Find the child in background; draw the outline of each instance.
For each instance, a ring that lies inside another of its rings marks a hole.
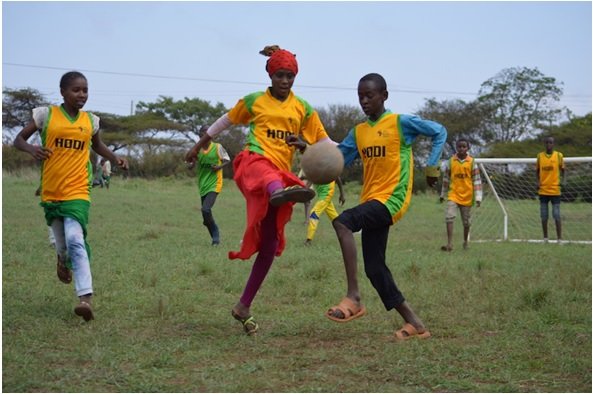
[[[218,245],[220,242],[220,232],[212,213],[212,209],[216,201],[218,194],[222,191],[223,183],[223,177],[222,168],[230,163],[230,157],[222,145],[214,142],[208,142],[198,153],[197,161],[199,165],[197,167],[198,186],[201,200],[201,211],[203,220],[203,224],[208,230],[212,240],[212,245]],[[200,137],[204,136],[209,126],[205,125],[200,128],[199,133]],[[194,168],[196,160],[187,167],[190,169]]]
[[[110,186],[111,172],[111,162],[102,158],[101,161],[101,189],[104,185],[108,190]]]
[[[536,171],[538,191],[540,202],[540,214],[543,232],[544,242],[548,242],[548,219],[549,213],[547,204],[552,203],[552,213],[555,223],[558,242],[562,241],[562,229],[560,211],[561,190],[565,177],[565,169],[562,152],[554,150],[554,137],[548,137],[544,139],[545,151],[538,153],[536,163]]]
[[[118,157],[102,142],[99,132],[99,119],[96,115],[81,110],[88,99],[88,82],[84,75],[74,70],[63,75],[60,81],[60,91],[64,101],[60,106],[41,107],[33,109],[33,120],[23,128],[15,138],[14,147],[28,153],[36,159],[42,160],[41,206],[43,207],[47,224],[51,226],[55,236],[57,256],[57,274],[60,281],[70,283],[74,275],[75,292],[80,301],[73,311],[87,321],[94,318],[91,302],[93,291],[90,264],[90,248],[86,241],[90,201],[89,192],[92,186],[92,166],[90,160],[90,149],[127,170],[128,165],[126,160]],[[26,142],[36,130],[40,130],[42,145],[38,146]]]
[[[467,250],[471,220],[471,208],[475,203],[477,207],[480,207],[482,196],[482,186],[479,168],[472,157],[468,153],[470,146],[468,141],[464,138],[460,138],[456,143],[456,153],[448,160],[443,162],[442,169],[443,177],[442,188],[440,198],[441,203],[447,200],[445,217],[447,236],[447,245],[440,247],[444,251],[452,251],[453,226],[457,210],[460,212],[464,230],[463,239],[463,248]]]
[[[337,180],[323,185],[319,185],[313,184],[313,188],[317,196],[317,200],[313,208],[310,213],[309,217],[307,234],[307,238],[304,244],[310,246],[314,237],[321,215],[325,213],[332,222],[339,215],[332,200],[335,192],[335,188],[337,183],[340,192],[339,201],[341,206],[344,206],[345,201],[342,182],[339,177]]]
[[[399,115],[385,109],[384,102],[389,98],[385,78],[373,72],[361,78],[358,85],[358,98],[363,111],[368,117],[367,121],[354,127],[338,146],[344,156],[345,165],[349,165],[358,157],[363,163],[363,184],[359,206],[343,211],[333,222],[342,252],[347,280],[347,293],[340,303],[327,311],[326,316],[333,321],[347,322],[362,316],[367,312],[362,304],[357,279],[357,251],[353,233],[362,229],[361,238],[365,273],[388,311],[395,308],[405,321],[404,326],[394,332],[395,339],[427,338],[431,335],[399,290],[385,261],[388,237],[390,226],[399,220],[408,208],[412,194],[413,168],[412,143],[419,134],[432,138],[432,147],[426,170],[427,182],[430,187],[435,186],[439,175],[437,166],[447,135],[446,129],[440,124],[409,115]]]
[[[284,228],[291,216],[294,203],[310,201],[315,195],[291,170],[295,149],[303,150],[307,147],[304,141],[310,144],[329,139],[316,111],[304,100],[293,93],[291,89],[298,71],[297,56],[276,46],[265,47],[260,53],[270,57],[266,63],[266,69],[272,85],[266,91],[249,94],[243,98],[227,113],[214,122],[206,133],[186,155],[186,161],[195,162],[197,154],[211,139],[230,126],[240,124],[249,126],[246,147],[234,160],[234,179],[246,201],[247,223],[240,250],[236,252],[229,252],[229,259],[248,259],[257,252],[256,258],[242,296],[232,309],[232,316],[240,322],[248,335],[257,333],[258,325],[251,314],[252,302],[267,275],[275,257],[281,255],[285,246]]]

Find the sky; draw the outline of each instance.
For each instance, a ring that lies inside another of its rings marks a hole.
[[[62,103],[58,85],[61,74],[71,70],[83,71],[89,82],[89,98],[85,110],[129,116],[137,102],[156,102],[161,95],[176,99],[197,98],[230,108],[244,95],[267,88],[270,81],[265,69],[266,58],[258,53],[264,46],[275,44],[296,54],[300,69],[292,90],[316,108],[326,108],[330,105],[358,105],[356,88],[360,77],[372,71],[385,76],[390,94],[385,106],[397,113],[414,113],[423,107],[427,99],[472,101],[477,98],[481,85],[505,69],[515,67],[535,68],[560,83],[564,93],[560,104],[580,116],[591,112],[592,64],[592,3],[588,1],[569,2],[220,2],[21,2],[2,1],[2,89],[35,88],[56,104]]]

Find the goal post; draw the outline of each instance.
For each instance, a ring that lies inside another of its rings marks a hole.
[[[543,235],[540,214],[536,175],[536,158],[475,158],[482,178],[483,198],[480,208],[472,208],[472,225],[470,234],[472,242],[499,241],[526,242],[543,242]],[[562,192],[560,209],[562,224],[562,237],[564,242],[592,244],[592,208],[591,204],[592,182],[592,157],[564,157],[565,177]],[[556,241],[556,229],[550,206],[550,213],[548,223],[548,232],[551,243]]]

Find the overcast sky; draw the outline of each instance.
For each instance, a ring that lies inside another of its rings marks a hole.
[[[516,67],[538,68],[542,73],[563,83],[564,95],[561,103],[579,116],[591,112],[592,62],[592,7],[590,1],[582,2],[16,2],[2,1],[2,88],[35,88],[55,103],[61,103],[58,85],[62,73],[74,69],[82,71],[89,79],[90,95],[85,110],[130,115],[132,105],[140,101],[155,102],[161,94],[175,99],[198,98],[230,107],[246,94],[265,89],[270,83],[264,68],[266,58],[257,52],[266,45],[276,44],[297,54],[299,70],[293,91],[316,107],[338,104],[358,105],[356,89],[359,78],[370,72],[379,72],[386,78],[390,95],[386,106],[399,113],[413,113],[422,107],[428,98],[474,100],[482,84],[505,68]]]

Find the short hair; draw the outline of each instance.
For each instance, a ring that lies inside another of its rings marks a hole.
[[[86,80],[86,77],[81,73],[77,71],[71,71],[66,73],[61,77],[60,81],[60,85],[59,85],[61,89],[66,89],[75,79],[82,78]]]
[[[470,143],[468,139],[465,137],[459,137],[456,142],[455,145],[457,145],[457,143],[461,142],[465,142],[467,144],[468,148],[470,147]]]
[[[385,79],[380,74],[376,73],[369,73],[361,78],[359,82],[371,81],[376,83],[381,91],[387,91],[387,85]]]

